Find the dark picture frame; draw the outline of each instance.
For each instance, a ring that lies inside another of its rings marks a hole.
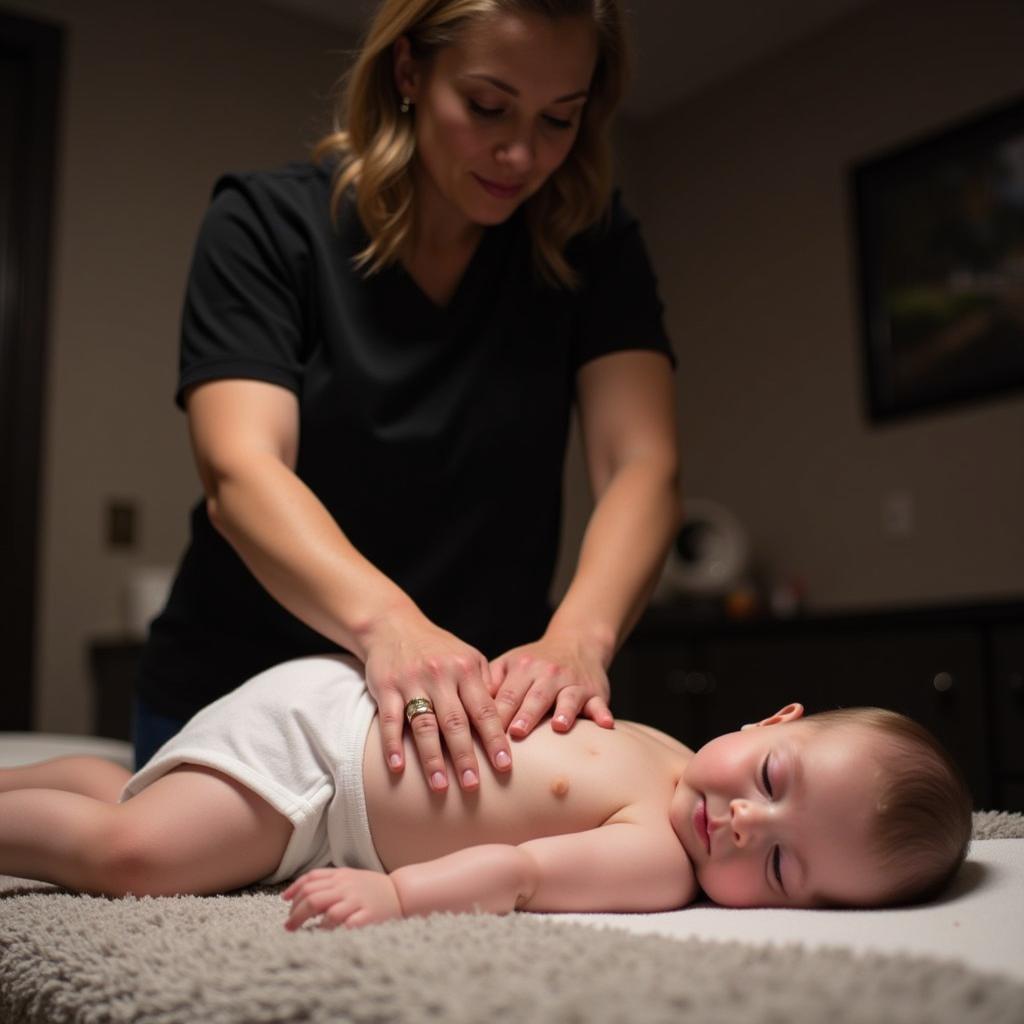
[[[1024,101],[1023,97],[928,137],[858,163],[850,170],[861,304],[861,321],[868,415],[875,422],[1024,389]]]

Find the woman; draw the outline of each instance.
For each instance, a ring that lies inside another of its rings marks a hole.
[[[349,78],[336,130],[318,145],[313,163],[220,179],[198,241],[185,302],[178,401],[186,411],[205,498],[192,513],[192,538],[164,613],[154,622],[139,677],[136,744],[139,765],[195,711],[276,661],[342,648],[365,662],[369,688],[378,705],[384,754],[392,771],[403,771],[402,732],[408,718],[426,777],[435,793],[449,786],[445,748],[459,785],[473,790],[480,778],[469,730],[476,729],[495,770],[511,769],[511,737],[524,737],[553,706],[553,728],[567,731],[580,713],[611,728],[607,667],[645,602],[679,517],[672,364],[655,283],[637,226],[611,189],[608,126],[625,80],[623,24],[617,0],[384,0]],[[559,530],[562,471],[570,411],[577,406],[595,504],[570,588],[553,614],[547,604]]]

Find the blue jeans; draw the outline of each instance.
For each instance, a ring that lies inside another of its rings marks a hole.
[[[150,759],[163,743],[179,732],[187,720],[165,715],[155,711],[140,698],[136,697],[133,712],[133,737],[135,756],[135,771],[141,769]]]

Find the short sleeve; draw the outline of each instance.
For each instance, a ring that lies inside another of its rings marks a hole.
[[[288,234],[270,199],[241,176],[228,176],[217,182],[213,199],[201,225],[188,280],[182,316],[179,377],[175,401],[182,407],[185,388],[205,381],[232,377],[268,381],[298,392],[302,382],[303,321],[296,258],[287,241]]]
[[[574,366],[578,368],[589,361],[612,352],[630,350],[654,350],[664,353],[674,368],[676,361],[663,321],[663,306],[638,221],[623,205],[620,192],[616,190],[612,199],[609,217],[574,240],[569,257],[582,274],[584,283],[577,297],[576,335],[574,341]]]

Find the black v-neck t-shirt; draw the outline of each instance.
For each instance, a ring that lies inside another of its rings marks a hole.
[[[296,469],[361,554],[407,592],[431,620],[492,657],[541,636],[550,613],[548,598],[560,530],[563,465],[577,369],[589,360],[625,349],[654,349],[672,360],[656,284],[636,222],[615,193],[609,219],[572,240],[566,256],[587,282],[577,293],[540,284],[532,270],[530,238],[522,211],[485,232],[448,306],[437,307],[399,264],[367,278],[351,264],[369,239],[349,199],[331,224],[329,173],[310,163],[271,172],[227,175],[218,181],[197,242],[183,310],[178,404],[191,385],[215,379],[242,378],[270,382],[295,392],[300,405],[300,438]],[[210,521],[202,500],[191,515],[191,537],[165,610],[153,623],[142,661],[138,690],[154,710],[185,717],[280,660],[340,649],[286,611],[266,592]]]

